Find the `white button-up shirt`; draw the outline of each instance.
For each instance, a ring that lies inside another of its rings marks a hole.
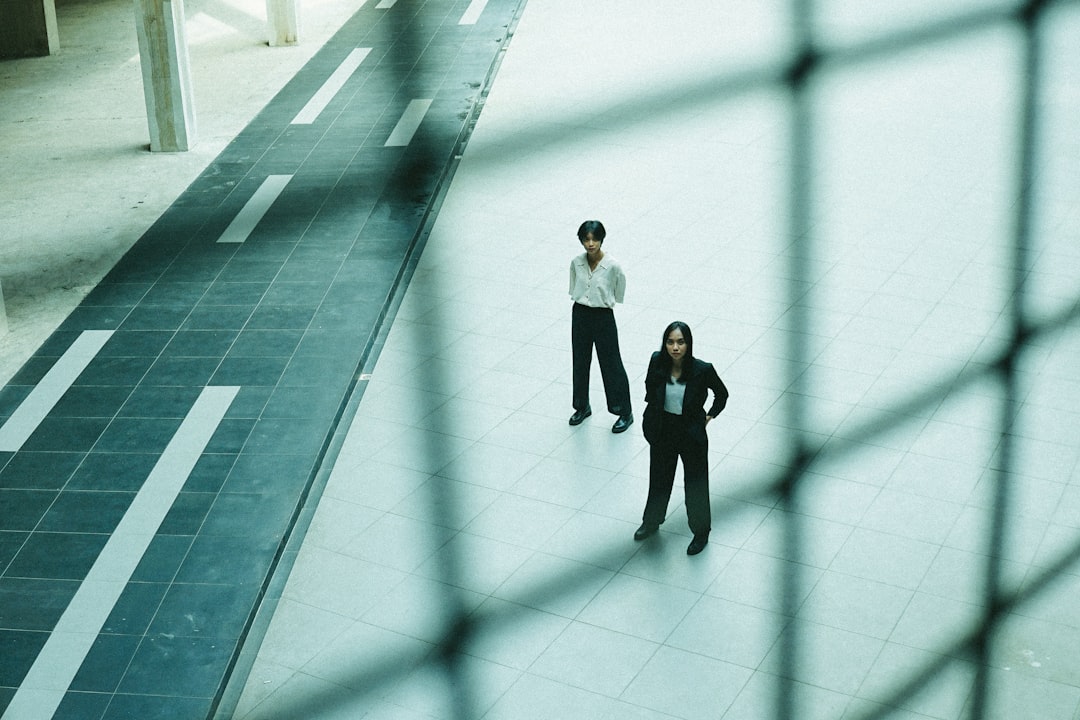
[[[625,277],[619,265],[606,254],[597,265],[595,270],[590,269],[586,253],[582,253],[571,261],[570,268],[569,294],[573,302],[592,307],[603,307],[612,308],[615,304],[624,302],[625,286]]]

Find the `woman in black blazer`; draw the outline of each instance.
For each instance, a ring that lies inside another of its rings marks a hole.
[[[725,408],[729,393],[712,365],[693,356],[693,340],[691,330],[684,322],[675,321],[665,329],[660,351],[653,353],[645,380],[647,406],[643,416],[643,433],[650,446],[650,473],[649,492],[641,524],[633,538],[640,541],[654,534],[665,520],[678,459],[683,460],[685,501],[689,526],[694,536],[686,552],[693,556],[705,548],[711,528],[711,514],[708,481],[708,439],[705,426]],[[707,413],[704,407],[709,389],[713,394],[713,401]]]

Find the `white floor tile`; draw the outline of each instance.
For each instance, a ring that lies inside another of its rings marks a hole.
[[[942,663],[942,669],[934,674],[923,687],[901,701],[901,707],[924,716],[959,720],[966,700],[969,696],[975,679],[975,668],[970,663],[954,658],[944,658],[929,652],[887,642],[858,692],[858,697],[883,702],[893,700],[904,679],[914,676],[927,667]]]
[[[630,702],[688,720],[725,712],[751,676],[750,669],[665,646],[660,648],[623,694],[623,698]]]
[[[581,621],[654,642],[663,642],[683,618],[696,601],[698,594],[659,583],[618,574],[610,583],[603,588],[577,618]]]
[[[463,532],[456,535],[440,548],[417,569],[417,573],[430,579],[445,580],[449,571],[455,584],[467,590],[482,594],[490,594],[518,569],[533,552],[520,545],[507,543]]]
[[[622,567],[621,572],[627,575],[646,579],[699,593],[704,592],[712,583],[734,554],[735,550],[717,542],[710,535],[710,541],[704,551],[689,562],[685,551],[690,536],[662,531],[650,539],[641,543],[639,551]]]
[[[337,462],[323,495],[324,501],[320,503],[320,510],[329,498],[355,505],[360,505],[382,511],[389,510],[428,480],[429,474],[370,459],[362,459],[355,463]]]
[[[913,591],[869,580],[847,576],[826,571],[797,613],[799,618],[815,623],[858,633],[872,638],[885,639],[889,637],[913,596]]]
[[[405,578],[405,574],[398,570],[313,547],[304,546],[301,551],[283,597],[292,601],[323,610],[348,618],[357,619],[395,588]]]
[[[476,636],[469,639],[466,650],[467,654],[519,670],[526,670],[551,646],[571,622],[567,618],[540,610],[491,597],[479,607],[473,617],[479,619]]]
[[[980,606],[916,592],[889,639],[889,641],[939,654],[950,654],[955,652],[957,643],[961,643],[981,619],[986,611]]]
[[[574,511],[567,507],[516,495],[504,494],[497,498],[464,528],[467,532],[503,542],[522,546],[537,550],[545,548],[549,540],[573,515]]]
[[[362,622],[435,645],[445,638],[448,628],[453,621],[451,597],[460,604],[462,613],[469,613],[484,601],[484,596],[417,575],[409,575],[369,609],[362,618]]]
[[[390,509],[393,514],[452,530],[461,530],[501,496],[497,491],[487,487],[469,482],[460,482],[437,475],[431,477],[395,504]]]
[[[878,494],[859,523],[861,527],[881,532],[940,545],[945,540],[963,509],[961,505],[885,488]]]
[[[829,567],[848,544],[854,529],[848,525],[803,515],[794,516],[779,509],[773,509],[746,543],[745,548],[757,553],[823,568]],[[791,529],[797,529],[796,545],[792,546],[788,534]]]
[[[668,642],[671,646],[751,669],[757,669],[789,621],[784,616],[759,608],[705,595],[691,610],[672,635]]]
[[[614,711],[619,704],[604,696],[531,674],[523,674],[505,694],[498,699],[486,717],[492,720],[543,720],[556,717],[616,718]]]
[[[1074,718],[1080,703],[1080,691],[1073,685],[1066,685],[1038,678],[1033,678],[1005,670],[993,670],[991,674],[989,696],[985,706],[987,720],[1004,720],[1022,713],[1033,713],[1041,717],[1070,717],[1070,712]]]
[[[799,620],[787,625],[777,643],[773,645],[761,668],[773,674],[781,673],[784,666],[783,657],[790,647],[783,637],[798,633],[798,653],[790,669],[794,680],[847,695],[853,695],[861,684],[874,660],[881,651],[884,641],[856,633]]]
[[[477,717],[488,711],[507,691],[519,677],[519,672],[506,666],[466,655],[456,660],[454,674],[449,676],[439,664],[421,664],[414,667],[387,695],[384,715],[373,713],[373,717],[397,720],[410,720],[414,717],[430,718]]]
[[[790,699],[794,715],[809,720],[831,720],[841,716],[851,699],[846,695],[788,679],[783,679],[765,672],[758,671],[753,674],[727,712],[722,716],[724,720],[752,720],[765,717],[775,717],[779,712],[777,698],[781,692]],[[889,720],[926,720],[922,717],[896,718],[889,714]]]
[[[657,644],[628,635],[578,622],[571,622],[564,630],[536,660],[529,669],[531,673],[572,686],[615,698],[619,697],[659,648]]]
[[[528,451],[494,445],[482,441],[470,446],[441,470],[439,475],[462,482],[470,483],[498,490],[505,490],[511,487],[542,460],[542,456]]]

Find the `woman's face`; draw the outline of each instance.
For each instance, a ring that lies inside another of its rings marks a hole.
[[[589,257],[595,257],[601,252],[602,241],[597,240],[590,231],[581,242],[586,252]]]
[[[681,362],[686,352],[686,342],[681,329],[676,328],[670,332],[665,340],[665,347],[673,362],[677,363]]]

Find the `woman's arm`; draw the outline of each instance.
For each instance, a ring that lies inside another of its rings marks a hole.
[[[713,418],[720,414],[726,406],[727,401],[729,397],[729,393],[726,387],[711,364],[707,364],[705,371],[704,378],[707,386],[713,393],[713,402],[710,408],[706,414],[706,423]]]
[[[612,269],[613,275],[611,288],[615,302],[620,303],[624,303],[626,280],[620,265],[616,264]]]
[[[656,384],[654,380],[659,372],[659,353],[654,352],[651,357],[644,381],[645,389],[645,403],[652,402]]]

